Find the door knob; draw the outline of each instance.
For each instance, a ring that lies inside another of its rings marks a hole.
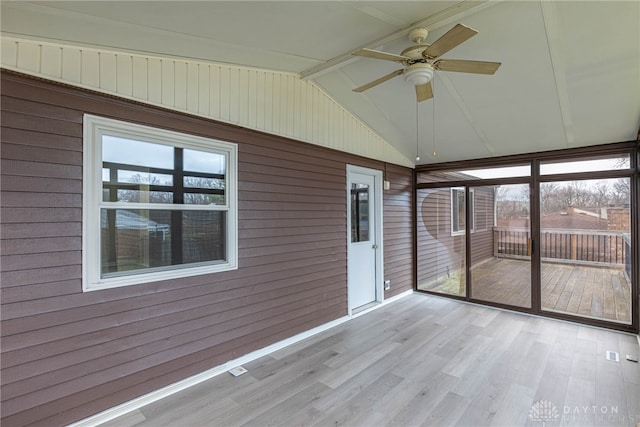
[[[378,247],[379,246],[375,244],[373,245],[372,246],[373,249],[377,249]]]

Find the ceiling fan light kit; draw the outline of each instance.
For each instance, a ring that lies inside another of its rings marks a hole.
[[[405,81],[410,84],[414,86],[420,86],[425,84],[431,81],[433,77],[434,73],[434,69],[430,64],[426,63],[415,63],[407,66],[403,74]]]
[[[401,63],[405,67],[352,90],[356,92],[362,92],[380,84],[398,75],[403,75],[405,81],[415,87],[417,101],[420,102],[432,98],[433,94],[430,82],[432,81],[435,71],[448,71],[479,74],[494,74],[502,63],[497,62],[437,59],[441,56],[477,34],[477,31],[459,23],[431,44],[423,43],[429,34],[426,28],[414,28],[409,34],[409,39],[415,44],[402,51],[400,55],[369,49],[361,49],[353,53],[353,55]]]

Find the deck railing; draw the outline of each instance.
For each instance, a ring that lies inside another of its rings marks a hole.
[[[548,260],[565,260],[578,263],[582,262],[589,263],[625,265],[629,264],[630,270],[630,240],[627,233],[618,231],[549,229],[541,229],[540,242],[536,245],[539,249],[542,258]],[[531,254],[530,234],[528,229],[509,227],[494,227],[494,256],[527,256]]]

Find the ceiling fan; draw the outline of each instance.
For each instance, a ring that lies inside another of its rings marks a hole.
[[[458,24],[431,44],[424,44],[428,34],[428,30],[424,28],[413,29],[409,34],[409,39],[415,44],[403,50],[399,55],[364,48],[353,53],[353,55],[402,63],[405,67],[392,72],[373,81],[354,89],[355,92],[362,92],[380,84],[398,75],[404,75],[405,81],[414,85],[418,102],[433,98],[433,92],[431,82],[435,70],[493,75],[502,63],[495,62],[447,59],[437,59],[441,56],[478,33],[477,31],[462,24]]]

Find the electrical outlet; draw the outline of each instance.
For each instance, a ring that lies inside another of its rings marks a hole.
[[[391,284],[390,280],[385,280],[384,283],[384,290],[390,290]]]

